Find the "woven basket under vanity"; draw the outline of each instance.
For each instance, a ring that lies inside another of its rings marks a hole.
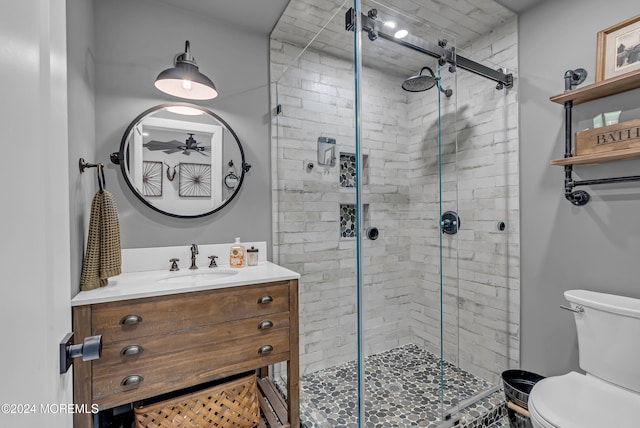
[[[254,428],[260,423],[260,416],[255,373],[247,376],[202,390],[145,406],[134,406],[136,428],[165,428],[169,427],[192,428]]]

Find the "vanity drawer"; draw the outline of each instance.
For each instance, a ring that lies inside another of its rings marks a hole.
[[[288,282],[271,283],[227,288],[133,300],[92,305],[92,335],[102,334],[104,343],[180,331],[190,330],[198,326],[204,326],[289,311],[289,289]]]
[[[92,377],[93,381],[92,400],[102,408],[108,408],[217,379],[259,367],[263,367],[289,358],[289,328],[276,329],[261,337],[246,337],[210,343],[133,360],[125,363],[96,365],[94,361]],[[138,383],[123,385],[125,379],[133,380],[132,376],[139,376],[143,379]]]
[[[170,332],[166,334],[142,337],[135,340],[131,339],[112,342],[103,341],[103,348],[101,358],[93,362],[93,369],[98,371],[101,366],[117,364],[127,364],[133,361],[147,359],[157,355],[175,352],[185,349],[198,347],[202,345],[234,339],[246,338],[257,343],[264,339],[268,341],[270,334],[274,331],[289,328],[289,312],[280,313],[212,325],[195,327],[188,330]]]

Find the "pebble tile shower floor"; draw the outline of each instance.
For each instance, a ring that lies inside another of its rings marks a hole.
[[[435,428],[442,423],[440,416],[440,362],[438,357],[414,345],[410,344],[367,357],[365,362],[366,408],[366,422],[363,426],[375,428],[398,427],[420,427]],[[357,428],[357,405],[356,400],[357,382],[355,361],[302,376],[300,383],[301,421],[304,428]],[[503,417],[507,414],[501,389],[460,412],[460,422],[454,426],[467,428],[486,427],[499,428],[508,426]],[[445,361],[444,365],[445,381],[444,408],[449,408],[457,403],[491,387],[489,383]]]

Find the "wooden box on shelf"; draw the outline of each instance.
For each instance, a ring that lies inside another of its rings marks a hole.
[[[635,148],[640,148],[640,119],[636,119],[616,124],[575,133],[575,156],[579,156]]]

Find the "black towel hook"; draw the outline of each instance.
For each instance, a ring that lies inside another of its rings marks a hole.
[[[106,183],[104,173],[104,166],[101,162],[100,164],[99,162],[97,170],[97,175],[99,186],[101,192],[105,190],[106,188]]]
[[[106,190],[106,182],[104,174],[104,165],[101,163],[95,164],[86,162],[83,158],[79,158],[79,168],[81,173],[85,173],[84,172],[86,168],[97,168],[96,173],[97,171],[97,177],[100,191]]]

